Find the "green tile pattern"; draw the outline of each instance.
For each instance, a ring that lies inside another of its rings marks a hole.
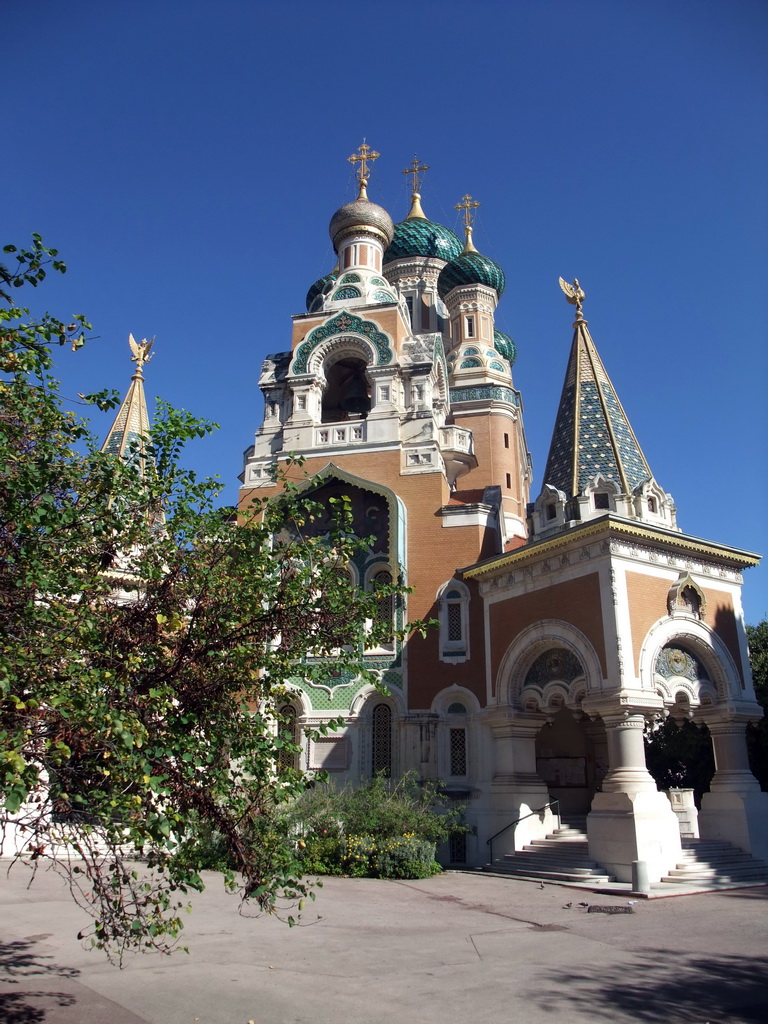
[[[384,257],[385,264],[394,260],[411,257],[434,257],[449,261],[459,255],[463,248],[463,244],[456,234],[448,228],[441,225],[422,218],[411,218],[396,225],[393,240],[385,252]]]
[[[456,287],[460,285],[482,284],[496,290],[498,297],[504,292],[506,285],[505,275],[500,266],[492,260],[476,252],[463,253],[443,268],[438,278],[438,293],[443,300]]]

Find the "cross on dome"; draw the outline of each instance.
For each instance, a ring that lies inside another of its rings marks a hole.
[[[348,161],[354,165],[359,164],[360,166],[356,173],[359,184],[359,194],[358,198],[366,198],[366,187],[371,171],[368,165],[380,157],[380,153],[371,149],[364,139],[357,152],[348,157]]]
[[[473,243],[472,238],[473,225],[474,215],[472,211],[476,210],[481,204],[479,201],[474,200],[469,194],[465,194],[460,202],[454,206],[457,211],[464,211],[465,245],[464,252],[475,252],[477,251]]]
[[[415,194],[419,191],[420,185],[423,178],[423,173],[429,170],[429,165],[419,163],[418,157],[414,155],[411,165],[402,171],[403,174],[412,176],[412,190]]]

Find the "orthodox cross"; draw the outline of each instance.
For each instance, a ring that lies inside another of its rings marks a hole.
[[[481,205],[479,201],[474,201],[469,194],[465,194],[462,198],[461,202],[455,205],[455,209],[464,211],[464,226],[468,229],[472,227],[473,217],[472,211]]]
[[[373,162],[379,158],[380,154],[372,149],[364,140],[357,152],[348,157],[348,161],[354,165],[360,163],[360,167],[357,171],[357,177],[361,187],[365,186],[369,177],[371,172],[368,164]]]
[[[429,169],[429,165],[421,164],[415,154],[413,160],[409,167],[403,169],[402,173],[406,175],[412,175],[413,179],[412,192],[419,192],[421,181],[423,177],[423,173]]]

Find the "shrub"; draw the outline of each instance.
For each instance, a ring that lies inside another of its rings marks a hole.
[[[329,784],[318,784],[301,795],[282,812],[289,833],[296,836],[304,873],[344,874],[361,877],[425,878],[441,870],[435,860],[435,844],[453,835],[467,831],[467,826],[461,822],[462,808],[445,809],[445,800],[434,783],[419,784],[414,773],[409,773],[393,786],[383,777],[379,776],[357,787],[347,786],[339,791]]]

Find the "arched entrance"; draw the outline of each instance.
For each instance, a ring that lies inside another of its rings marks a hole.
[[[605,730],[600,720],[593,722],[580,709],[586,692],[587,678],[583,663],[574,651],[559,645],[542,650],[529,666],[525,675],[521,697],[527,710],[538,710],[543,720],[535,744],[537,773],[547,786],[552,801],[557,799],[561,816],[582,816],[588,813],[592,799],[608,769]]]

